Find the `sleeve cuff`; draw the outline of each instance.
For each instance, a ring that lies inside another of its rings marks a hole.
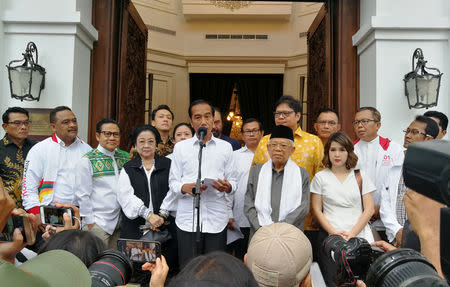
[[[36,206],[34,207],[29,209],[28,212],[29,213],[36,215],[40,213],[40,206]]]

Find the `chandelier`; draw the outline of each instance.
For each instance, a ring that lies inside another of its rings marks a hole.
[[[252,1],[248,1],[228,0],[210,0],[211,4],[215,5],[215,6],[228,9],[232,11],[242,8],[247,7],[250,5]]]

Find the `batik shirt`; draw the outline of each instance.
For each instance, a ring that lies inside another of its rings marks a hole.
[[[5,189],[14,200],[18,208],[22,208],[22,200],[21,196],[22,192],[22,180],[24,164],[24,160],[32,146],[36,143],[27,139],[26,139],[21,149],[13,143],[6,134],[5,137],[1,140],[0,145],[0,175],[4,185]]]
[[[167,141],[165,143],[161,141],[158,145],[156,152],[157,155],[161,156],[165,156],[172,153],[175,144],[173,140],[169,137]]]

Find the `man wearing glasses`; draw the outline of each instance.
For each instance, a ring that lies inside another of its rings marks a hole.
[[[22,180],[24,161],[30,149],[36,143],[27,139],[30,125],[29,114],[27,110],[19,107],[9,107],[2,116],[3,122],[2,126],[6,134],[1,141],[0,146],[0,176],[4,184],[5,189],[14,200],[17,208],[22,208]]]
[[[390,243],[397,247],[407,247],[411,248],[414,246],[404,246],[402,241],[404,226],[407,221],[405,207],[403,203],[403,198],[407,189],[404,182],[402,169],[402,165],[397,165],[390,169],[389,180],[385,186],[386,192],[381,193],[380,216],[383,223],[386,228],[386,234]],[[408,148],[411,143],[437,139],[439,133],[439,128],[436,122],[431,118],[424,116],[417,116],[407,129],[403,131],[405,134],[403,147]]]
[[[228,237],[230,239],[232,232],[240,232],[236,230],[239,229],[244,236],[244,238],[232,242],[227,246],[227,250],[238,258],[242,260],[247,250],[250,229],[250,225],[243,211],[245,194],[247,190],[247,183],[252,160],[256,149],[260,140],[264,134],[262,123],[258,120],[254,118],[248,118],[242,124],[241,131],[245,146],[233,152],[233,169],[236,173],[237,186],[230,196],[232,210],[229,210]]]
[[[96,124],[96,138],[99,143],[98,147],[87,153],[83,157],[77,165],[75,180],[75,193],[83,223],[83,229],[92,231],[97,237],[103,240],[109,249],[115,249],[119,235],[119,222],[120,206],[117,200],[117,190],[119,175],[123,166],[128,160],[129,156],[127,152],[118,149],[120,142],[120,126],[115,120],[109,119],[103,119]]]
[[[320,109],[317,117],[316,123],[314,123],[314,128],[319,138],[321,139],[323,146],[325,146],[330,136],[341,129],[341,124],[339,123],[339,119],[338,115],[336,111],[330,108],[324,108]]]
[[[372,107],[361,107],[356,113],[353,125],[355,133],[359,139],[354,142],[355,152],[358,157],[358,162],[355,168],[362,170],[369,176],[371,180],[376,186],[376,190],[373,195],[375,207],[375,211],[371,219],[372,225],[375,228],[382,239],[387,241],[384,225],[380,219],[380,213],[379,215],[381,193],[385,192],[384,183],[389,180],[390,174],[390,170],[395,167],[402,166],[404,158],[403,148],[399,144],[378,135],[378,131],[381,126],[381,116],[378,110]]]
[[[23,206],[28,212],[36,215],[38,222],[40,222],[40,205],[52,205],[56,201],[63,203],[74,204],[75,174],[75,170],[76,164],[85,153],[89,152],[92,148],[86,143],[77,137],[78,131],[78,125],[76,117],[70,108],[66,106],[59,106],[50,111],[50,126],[54,133],[52,136],[36,144],[29,152],[25,161],[22,185],[22,194]]]

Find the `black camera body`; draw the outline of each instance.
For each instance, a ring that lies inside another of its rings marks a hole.
[[[335,280],[338,285],[343,285],[356,284],[356,279],[365,280],[369,267],[378,257],[384,253],[380,248],[371,245],[363,238],[354,237],[347,241],[337,234],[331,234],[323,241],[323,251],[336,263],[337,271]]]

